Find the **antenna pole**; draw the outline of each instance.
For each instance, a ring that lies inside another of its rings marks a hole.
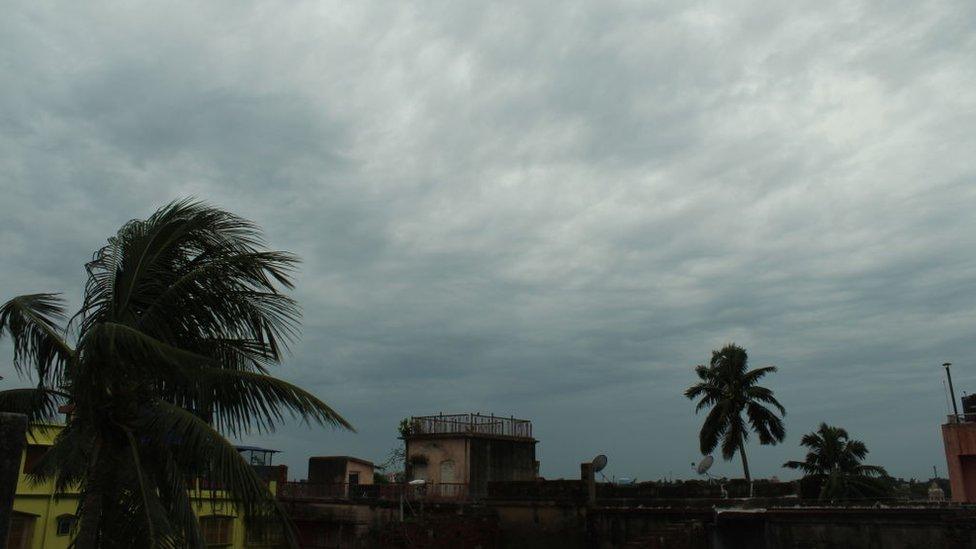
[[[943,364],[946,372],[950,394],[952,401],[952,405],[954,414],[957,422],[959,421],[959,415],[955,397],[954,392],[951,376],[950,369],[951,363],[947,362]]]
[[[946,414],[948,415],[950,412],[950,400],[949,396],[948,387],[945,380],[942,380],[946,402]]]

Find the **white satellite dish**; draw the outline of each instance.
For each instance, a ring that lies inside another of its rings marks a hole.
[[[706,474],[714,462],[714,458],[710,455],[706,455],[698,464],[696,467],[696,472],[700,475]]]
[[[608,462],[608,459],[606,455],[600,454],[593,459],[591,463],[594,473],[602,471],[606,466]]]
[[[426,485],[426,480],[422,479],[416,479],[408,482],[409,485],[416,486]]]

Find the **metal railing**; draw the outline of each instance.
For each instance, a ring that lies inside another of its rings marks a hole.
[[[971,423],[976,422],[976,413],[962,413],[958,414],[949,414],[947,417],[947,424]]]
[[[418,485],[402,484],[367,484],[329,483],[286,482],[278,484],[276,494],[279,499],[288,500],[373,500],[398,501],[402,498],[411,501],[463,501],[468,499],[469,493],[468,485],[461,483],[443,483]]]
[[[467,414],[457,414],[422,416],[417,416],[410,419],[410,434],[477,434],[532,439],[532,426],[531,421],[509,417],[469,413]]]

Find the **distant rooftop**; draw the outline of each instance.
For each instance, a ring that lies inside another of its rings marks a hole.
[[[532,439],[532,426],[531,421],[512,417],[506,417],[476,413],[467,413],[463,414],[444,414],[425,416],[415,416],[410,418],[410,435],[471,434],[475,435],[507,437],[525,439]]]
[[[310,462],[314,460],[327,461],[350,461],[355,462],[366,465],[371,467],[375,467],[374,463],[365,459],[355,457],[351,456],[337,455],[338,456],[311,456],[309,459]]]
[[[257,452],[261,452],[280,453],[280,450],[264,448],[255,446],[239,445],[234,447],[240,452],[250,451]]]

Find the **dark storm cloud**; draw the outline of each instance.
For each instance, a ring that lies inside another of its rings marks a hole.
[[[257,221],[275,247],[296,251],[304,260],[296,295],[305,310],[304,334],[280,374],[320,394],[357,424],[358,435],[291,427],[259,441],[281,448],[300,477],[308,454],[347,453],[380,460],[393,444],[397,420],[409,414],[478,410],[533,418],[545,475],[573,475],[578,462],[599,451],[610,453],[613,473],[644,478],[688,472],[700,419],[680,393],[712,349],[732,340],[748,347],[757,365],[774,363],[782,369],[770,382],[790,411],[785,445],[751,450],[761,475],[784,474],[778,465],[799,455],[798,437],[822,420],[840,423],[868,443],[874,460],[898,475],[923,475],[942,462],[938,427],[945,405],[937,364],[953,359],[963,389],[976,383],[969,347],[976,324],[973,129],[976,125],[976,9],[969,1],[922,3],[567,3],[556,10],[542,3],[409,5],[214,3],[131,7],[31,5],[9,10],[0,23],[0,240],[2,295],[63,288],[77,304],[85,259],[122,223],[179,196],[196,195]]]

